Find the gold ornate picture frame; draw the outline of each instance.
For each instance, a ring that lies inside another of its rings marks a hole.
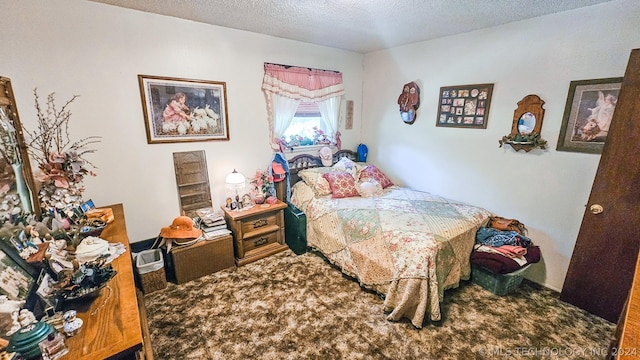
[[[226,96],[226,82],[174,78],[146,75],[138,75],[143,110],[148,143],[164,143],[221,140],[229,140],[228,116]]]

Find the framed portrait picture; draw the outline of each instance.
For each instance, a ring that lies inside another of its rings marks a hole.
[[[447,127],[474,128],[486,129],[488,121],[489,110],[493,87],[493,84],[475,84],[473,85],[465,85],[441,87],[439,96],[438,111],[436,126]]]
[[[589,153],[601,153],[606,139],[612,117],[614,112],[622,82],[622,77],[587,80],[571,81],[556,150]]]
[[[138,75],[148,143],[163,143],[220,140],[229,140],[228,117],[225,82],[185,79],[143,75]]]
[[[82,211],[83,214],[92,209],[95,209],[95,206],[91,198],[89,200],[81,204],[80,207]]]
[[[18,301],[27,301],[31,294],[36,280],[31,272],[23,267],[15,257],[10,256],[6,247],[0,248],[0,280],[0,295],[5,295],[9,300]]]

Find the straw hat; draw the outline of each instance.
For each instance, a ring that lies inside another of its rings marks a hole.
[[[190,217],[184,216],[180,216],[175,218],[170,226],[162,228],[160,234],[163,238],[180,239],[188,239],[199,238],[203,232],[199,229],[194,227],[193,221]]]

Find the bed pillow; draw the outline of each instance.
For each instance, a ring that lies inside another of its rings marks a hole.
[[[299,177],[308,185],[309,185],[317,196],[322,196],[331,194],[331,189],[326,179],[322,177],[323,174],[334,170],[331,168],[326,168],[313,168],[302,170],[298,172]]]
[[[323,174],[322,177],[327,180],[331,189],[332,198],[340,198],[360,196],[356,188],[354,179],[349,173],[340,171],[335,171],[333,172],[328,172]]]
[[[393,183],[383,172],[373,165],[367,165],[360,174],[360,181],[367,179],[373,179],[377,181],[382,187],[384,189],[393,185]]]
[[[347,157],[342,157],[337,163],[332,166],[335,170],[346,172],[352,175],[353,178],[357,181],[359,178],[360,172],[365,168],[361,165],[353,161]]]
[[[361,197],[370,197],[379,196],[383,194],[383,189],[381,185],[377,181],[373,179],[366,178],[356,184],[356,188],[358,192]]]

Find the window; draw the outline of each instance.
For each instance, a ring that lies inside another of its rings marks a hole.
[[[301,101],[291,122],[281,137],[287,148],[323,144],[333,144],[330,133],[329,135],[325,126],[317,103]]]
[[[342,73],[335,71],[265,63],[265,72],[262,88],[266,96],[268,112],[270,146],[275,150],[283,151],[287,147],[335,143],[340,148],[339,115],[340,105],[344,92]]]

